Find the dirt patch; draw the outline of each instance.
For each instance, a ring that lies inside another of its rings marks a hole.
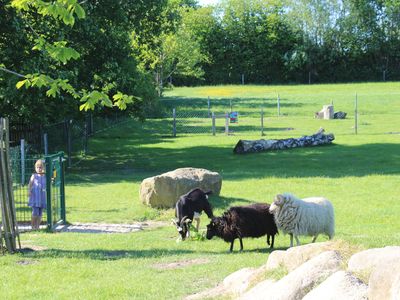
[[[20,260],[16,262],[19,265],[33,265],[39,263],[39,261],[35,260]]]
[[[140,222],[132,224],[117,224],[95,223],[77,223],[65,225],[58,225],[55,229],[56,232],[66,232],[89,233],[127,233],[139,231],[147,229],[156,228],[166,226],[170,223],[169,222],[163,221],[146,221],[144,222]]]
[[[202,264],[206,264],[210,262],[210,260],[205,258],[198,258],[200,259],[184,260],[178,261],[176,262],[166,263],[155,264],[154,263],[153,268],[160,270],[167,270],[172,269],[183,268],[188,266]]]

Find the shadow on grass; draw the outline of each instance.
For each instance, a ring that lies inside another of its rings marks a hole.
[[[186,255],[195,253],[199,255],[221,255],[229,254],[229,243],[227,243],[227,251],[222,251],[218,252],[214,251],[178,249],[155,249],[133,250],[109,250],[101,249],[79,250],[48,249],[39,251],[34,251],[29,248],[25,248],[21,251],[24,256],[38,259],[43,258],[74,258],[100,260],[114,260],[132,258],[136,259],[139,258],[156,258],[170,256],[175,256]],[[244,246],[243,252],[238,249],[234,250],[231,254],[252,253],[264,253],[269,254],[276,250],[288,250],[284,247],[273,248],[272,250],[268,245],[264,248],[256,248],[248,249]],[[234,245],[238,247],[239,243],[237,239]]]
[[[239,202],[237,203],[241,203],[241,205],[245,205],[245,203],[253,203],[253,202],[247,199],[239,198],[231,198],[219,196],[210,196],[209,200],[214,210],[217,209],[225,209],[228,207],[232,206],[232,203]]]
[[[258,114],[261,107],[265,109],[272,108],[276,108],[278,99],[269,97],[261,98],[242,98],[232,97],[230,98],[214,98],[210,100],[210,110],[213,111],[223,111],[221,112],[229,111],[232,104],[232,110],[238,109],[238,107],[243,110],[254,109]],[[200,113],[207,112],[208,108],[208,98],[198,98],[176,97],[164,97],[162,102],[168,111],[176,108],[178,112],[180,110],[189,111],[193,113]],[[288,99],[281,98],[280,107],[302,107],[304,104],[297,102],[289,102]]]
[[[39,251],[34,251],[26,247],[22,252],[25,257],[30,257],[39,259],[42,258],[78,258],[82,259],[105,260],[114,260],[132,258],[136,259],[139,258],[156,258],[170,256],[178,256],[191,254],[195,253],[199,255],[215,255],[226,254],[226,252],[217,252],[198,250],[176,249],[168,249],[164,248],[160,249],[127,250],[120,249],[118,250],[93,249],[87,250],[72,250],[50,249]]]
[[[132,146],[129,152],[111,151],[99,149],[96,156],[85,161],[69,174],[67,180],[68,184],[91,183],[95,184],[126,181],[131,182],[140,181],[147,177],[153,176],[179,168],[186,167],[204,168],[221,173],[224,180],[245,180],[251,178],[275,177],[279,178],[298,177],[323,177],[338,178],[352,176],[360,177],[375,174],[400,174],[400,144],[378,143],[355,146],[346,146],[335,144],[316,147],[298,148],[278,151],[239,155],[233,154],[233,147],[199,146],[173,149],[157,147],[143,148]]]

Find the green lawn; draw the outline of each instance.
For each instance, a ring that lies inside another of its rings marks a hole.
[[[170,106],[190,111],[208,109],[201,106],[210,97],[213,107],[225,111],[230,98],[239,114],[239,124],[232,125],[234,135],[216,134],[180,135],[176,138],[170,138],[170,123],[166,120],[151,119],[142,124],[133,121],[101,133],[90,140],[88,158],[67,172],[66,193],[68,222],[94,222],[127,223],[146,220],[168,220],[173,217],[173,210],[158,210],[142,205],[139,200],[139,185],[144,178],[181,167],[200,167],[219,172],[223,178],[221,194],[210,198],[217,216],[231,205],[244,204],[257,201],[270,203],[276,193],[291,192],[300,197],[323,195],[331,200],[335,208],[336,224],[336,239],[357,248],[369,248],[400,244],[400,203],[398,199],[400,176],[400,83],[367,83],[361,84],[294,86],[225,86],[175,89],[166,93],[164,101]],[[21,235],[23,244],[45,247],[42,251],[0,257],[0,265],[3,275],[0,292],[4,299],[155,299],[180,299],[186,295],[211,287],[234,271],[244,267],[256,267],[266,262],[270,251],[266,247],[264,238],[244,240],[243,252],[228,253],[229,245],[221,240],[176,242],[177,234],[173,225],[131,234],[26,233]],[[269,139],[295,137],[312,134],[322,127],[336,135],[333,145],[245,155],[234,155],[232,150],[239,139],[259,139],[259,107],[265,107],[265,138]],[[318,120],[313,118],[314,113],[332,101],[336,109],[349,113],[346,120]],[[359,114],[358,135],[354,134],[354,104],[355,92],[358,96]],[[289,244],[289,236],[277,235],[275,248],[286,249]],[[276,116],[276,96],[278,92],[281,98],[281,117]],[[167,267],[174,262],[186,262],[187,266],[175,268]],[[300,241],[307,244],[312,239],[304,236]],[[203,215],[201,227],[205,227],[207,220]]]

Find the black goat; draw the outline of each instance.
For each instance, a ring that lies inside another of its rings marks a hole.
[[[233,250],[234,241],[237,237],[240,242],[240,251],[243,251],[243,245],[242,238],[249,237],[259,237],[267,235],[267,243],[272,249],[274,245],[274,237],[278,232],[274,217],[269,211],[270,205],[265,203],[257,203],[246,206],[240,206],[232,207],[221,216],[212,218],[211,223],[207,227],[207,232],[206,237],[210,240],[213,236],[217,236],[231,243],[230,248],[231,253]],[[270,245],[270,238],[272,235],[272,242]]]
[[[192,222],[195,217],[197,223],[196,227],[198,231],[200,220],[200,215],[203,210],[209,218],[213,217],[212,209],[210,204],[208,200],[208,196],[212,193],[211,191],[205,192],[199,188],[195,188],[180,197],[176,204],[175,209],[175,215],[177,219],[172,221],[176,226],[183,240],[190,235],[189,229]]]

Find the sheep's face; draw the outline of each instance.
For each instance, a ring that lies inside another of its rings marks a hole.
[[[285,201],[285,196],[280,194],[279,194],[275,196],[274,201],[271,205],[269,209],[270,213],[274,213],[280,209],[283,205]]]
[[[215,218],[212,218],[211,223],[207,225],[207,229],[206,238],[210,240],[211,239],[217,234],[217,223]]]
[[[185,240],[190,234],[189,228],[190,228],[191,221],[190,219],[186,219],[186,217],[185,217],[180,221],[173,220],[174,225],[175,223],[176,228],[182,239],[183,240]]]

